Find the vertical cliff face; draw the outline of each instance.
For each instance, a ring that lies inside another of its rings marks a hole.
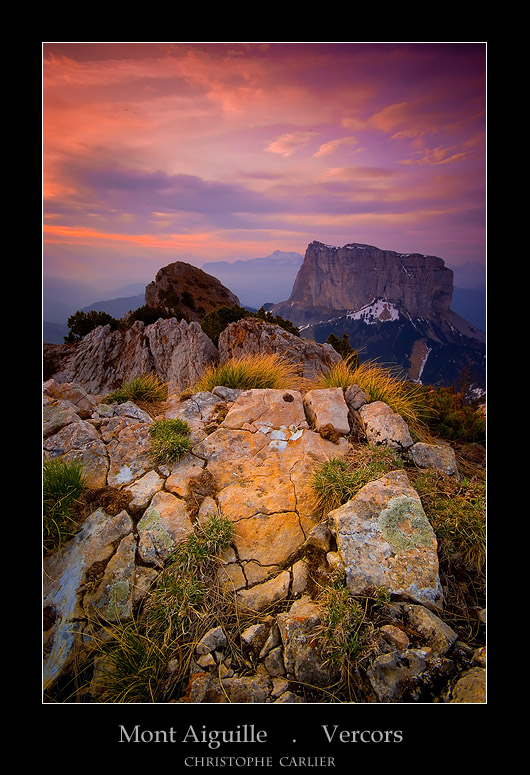
[[[453,272],[446,266],[441,258],[419,254],[403,254],[358,243],[351,243],[339,248],[326,245],[315,241],[308,246],[303,263],[296,278],[290,298],[274,307],[275,313],[283,315],[298,325],[314,322],[321,318],[322,313],[335,313],[356,312],[377,299],[384,299],[407,311],[412,316],[435,318],[449,310],[453,292]]]

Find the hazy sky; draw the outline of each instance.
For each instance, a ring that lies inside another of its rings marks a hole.
[[[175,260],[191,260],[207,270],[206,261],[262,257],[276,249],[303,253],[313,239],[338,246],[357,241],[387,249],[439,255],[450,265],[485,261],[485,90],[486,43],[145,43],[43,43],[43,274],[87,283],[102,290],[152,280],[159,268]]]

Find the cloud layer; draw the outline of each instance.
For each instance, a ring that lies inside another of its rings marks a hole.
[[[232,260],[266,255],[276,249],[302,252],[313,239],[337,245],[358,241],[389,249],[437,254],[452,265],[485,260],[485,44],[183,44],[50,44],[43,44],[43,110],[44,274],[98,284],[104,288],[152,279],[158,268],[186,254],[199,265],[210,260]]]

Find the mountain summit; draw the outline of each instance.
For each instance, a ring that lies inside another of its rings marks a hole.
[[[464,371],[472,374],[472,382],[484,386],[485,334],[452,310],[453,272],[439,257],[415,253],[401,253],[358,243],[350,243],[342,247],[334,247],[315,241],[308,246],[289,299],[273,306],[271,312],[286,318],[302,328],[302,335],[323,343],[331,333],[340,337],[347,333],[351,343],[362,355],[362,360],[375,359],[399,364],[411,379],[434,384],[452,384]]]
[[[340,248],[330,246],[314,241],[308,247],[289,299],[274,308],[289,313],[289,320],[298,325],[318,322],[323,314],[357,312],[376,299],[382,299],[402,307],[411,315],[432,318],[450,309],[453,286],[453,271],[446,266],[441,258],[413,253],[404,254],[357,243],[350,243]]]

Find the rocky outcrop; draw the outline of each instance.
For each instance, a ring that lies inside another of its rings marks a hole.
[[[94,616],[123,623],[130,622],[150,587],[164,571],[172,552],[213,514],[223,515],[234,527],[231,545],[218,559],[215,583],[235,600],[242,630],[227,632],[219,623],[199,635],[186,689],[173,702],[297,703],[306,701],[304,692],[332,688],[340,677],[340,668],[331,660],[320,637],[327,612],[319,597],[325,580],[344,574],[354,596],[382,587],[392,599],[386,618],[375,630],[362,694],[371,702],[439,701],[444,702],[484,702],[484,652],[476,656],[444,621],[434,533],[423,512],[420,498],[401,468],[365,485],[354,498],[322,519],[310,483],[313,467],[331,458],[346,458],[351,446],[344,419],[366,405],[359,390],[350,390],[348,404],[340,391],[314,391],[306,403],[298,390],[231,390],[221,387],[183,399],[173,396],[164,408],[163,417],[186,419],[191,428],[191,451],[172,465],[155,466],[149,454],[148,437],[153,418],[132,403],[105,405],[78,385],[49,381],[44,385],[45,457],[84,461],[96,506],[89,512],[75,537],[44,559],[44,675],[47,694],[78,664],[90,665]],[[81,702],[98,702],[105,663],[97,658],[78,697]],[[230,648],[237,640],[243,658],[235,663]],[[336,432],[332,440],[318,425],[320,418]],[[383,438],[384,422],[377,442],[392,447],[392,438]],[[419,458],[432,466],[434,458],[423,450]]]
[[[246,318],[234,323],[229,324],[219,337],[219,346],[220,358],[223,363],[231,358],[236,358],[259,353],[276,353],[282,356],[292,364],[297,366],[300,376],[309,378],[314,377],[318,371],[328,369],[342,359],[330,344],[321,344],[301,338],[285,330],[279,326],[265,323],[255,318]]]
[[[289,299],[273,307],[272,312],[286,317],[297,325],[317,322],[324,315],[356,312],[377,299],[384,299],[388,307],[381,314],[390,315],[391,305],[395,304],[407,310],[411,316],[434,318],[450,309],[453,286],[453,274],[441,258],[419,254],[404,254],[356,243],[351,243],[339,248],[313,241],[307,248],[303,263],[298,273]]]
[[[146,306],[166,309],[171,315],[179,310],[188,321],[199,321],[208,313],[221,307],[240,306],[239,298],[222,284],[218,279],[198,268],[184,262],[175,262],[160,269],[155,278],[146,288],[145,295],[145,302]]]
[[[76,346],[64,345],[66,355],[60,358],[57,370],[52,375],[57,382],[78,383],[88,392],[95,395],[108,392],[137,376],[148,373],[154,373],[163,381],[169,383],[169,391],[183,389],[194,383],[211,363],[218,359],[218,351],[197,322],[172,319],[161,319],[150,326],[138,321],[127,331],[112,331],[109,326],[99,327],[88,333]],[[57,355],[59,346],[55,345],[52,350]],[[45,357],[48,350],[45,346]]]
[[[219,350],[203,331],[198,323],[170,318],[148,325],[138,320],[130,329],[112,331],[110,326],[99,327],[90,332],[78,344],[44,345],[45,358],[54,359],[55,366],[49,376],[58,382],[78,384],[91,395],[107,393],[135,377],[151,372],[168,384],[169,393],[181,391],[193,385],[214,362],[260,353],[277,353],[293,364],[301,377],[314,377],[319,371],[328,369],[340,360],[339,354],[329,344],[320,344],[297,337],[278,326],[253,318],[247,318],[231,324],[220,334]]]

